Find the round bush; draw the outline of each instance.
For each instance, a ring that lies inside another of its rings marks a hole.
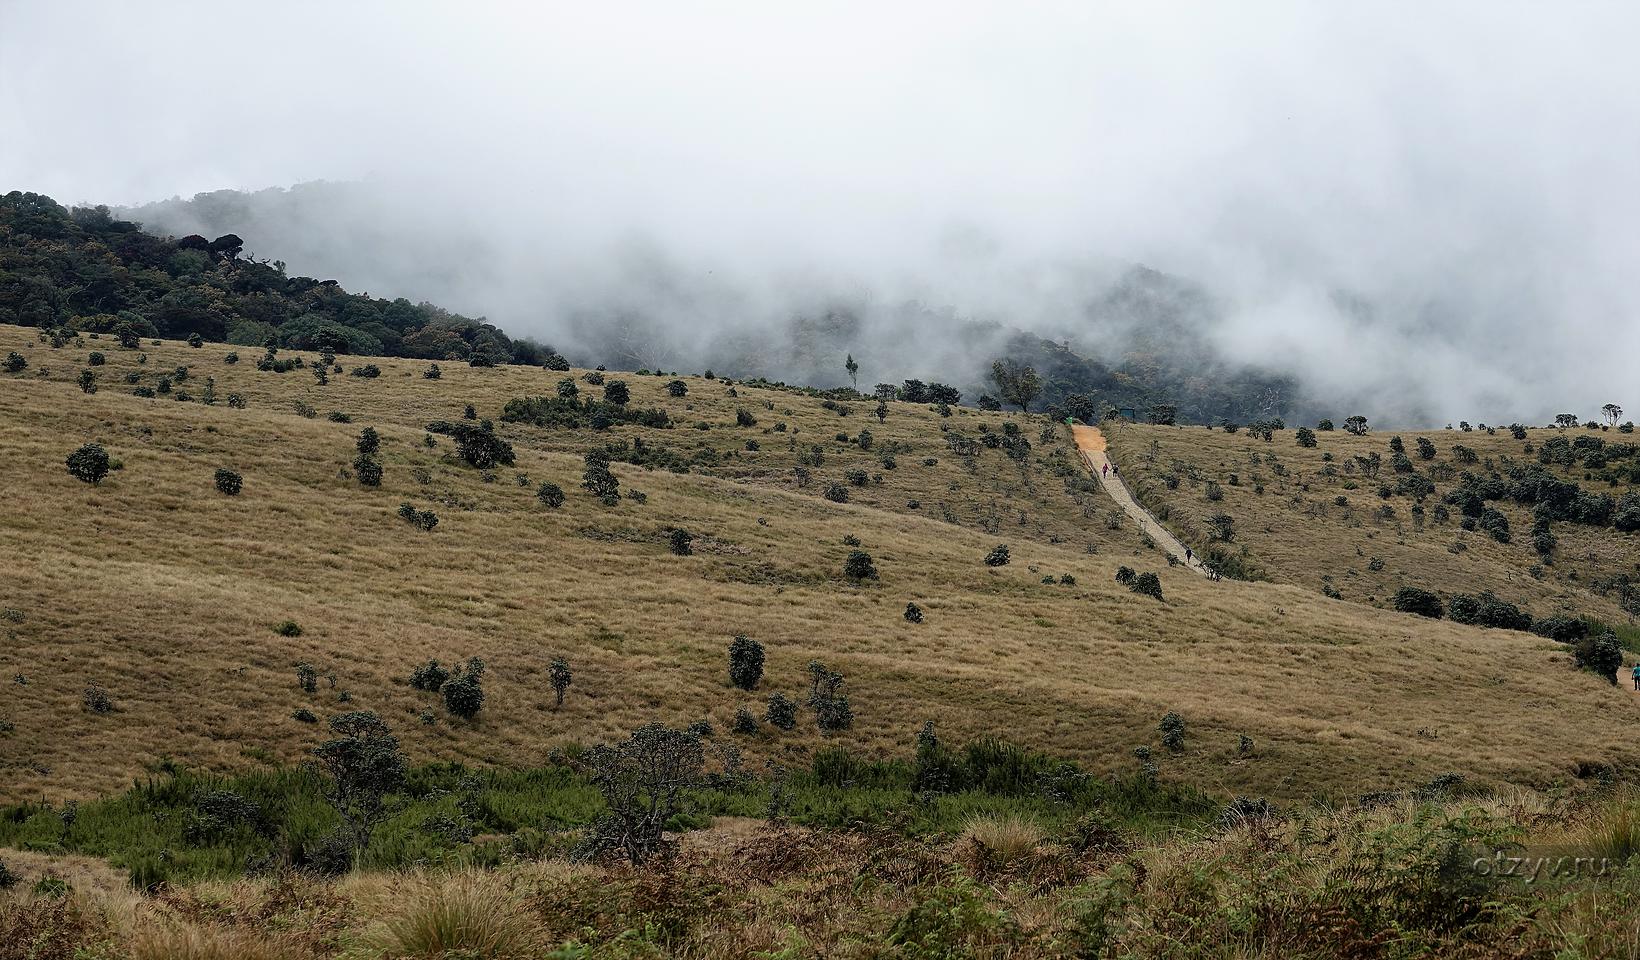
[[[549,482],[543,482],[536,491],[536,497],[544,506],[555,509],[561,507],[565,501],[565,493],[559,485]]]
[[[242,478],[240,474],[224,468],[220,468],[215,471],[214,479],[216,488],[222,493],[229,496],[236,496],[241,492],[242,484]]]
[[[100,444],[88,443],[80,447],[68,456],[65,462],[70,474],[83,482],[97,484],[108,474],[110,467],[110,460],[106,451]]]

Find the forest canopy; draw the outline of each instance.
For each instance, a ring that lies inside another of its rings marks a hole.
[[[341,353],[557,366],[564,364],[552,349],[528,340],[513,340],[483,318],[468,318],[431,304],[348,293],[335,281],[287,275],[283,262],[244,257],[238,235],[163,237],[147,233],[135,222],[114,218],[106,206],[66,208],[42,194],[13,191],[0,198],[0,322],[39,327],[67,326],[92,333],[128,329],[140,336],[185,339],[195,334],[204,339],[259,347],[271,341],[281,347]]]

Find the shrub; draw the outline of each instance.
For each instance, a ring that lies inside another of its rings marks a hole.
[[[1157,727],[1161,735],[1161,744],[1171,752],[1177,753],[1183,750],[1185,725],[1182,718],[1175,712],[1169,711],[1162,719]]]
[[[215,471],[214,481],[217,490],[225,495],[232,496],[238,495],[241,491],[242,485],[242,478],[240,474],[224,468],[220,468]]]
[[[374,364],[368,364],[355,367],[348,372],[351,376],[363,378],[378,378],[381,374],[380,368]]]
[[[738,707],[731,725],[732,732],[738,735],[751,735],[756,733],[758,729],[758,721],[755,715],[745,707]]]
[[[437,363],[432,363],[424,370],[422,375],[424,379],[437,380],[442,377],[442,371]]]
[[[796,702],[776,691],[768,697],[764,720],[779,729],[787,731],[793,730],[796,726],[797,706]]]
[[[481,684],[485,664],[483,660],[475,657],[468,660],[463,668],[453,672],[440,688],[446,708],[451,714],[466,719],[472,719],[484,705],[485,697]]]
[[[565,493],[557,484],[549,482],[543,482],[536,491],[536,497],[546,507],[555,509],[561,507],[565,501]]]
[[[1137,575],[1133,569],[1124,565],[1120,565],[1115,575],[1115,581],[1122,585],[1131,587],[1135,580]]]
[[[630,393],[628,387],[622,380],[611,380],[604,384],[604,398],[606,402],[622,407],[630,401]]]
[[[668,536],[670,549],[673,554],[683,556],[691,555],[693,553],[692,546],[694,536],[687,531],[677,527],[671,531]]]
[[[298,637],[304,634],[303,628],[296,622],[292,620],[287,620],[273,626],[273,630],[276,634],[284,637],[291,638]]]
[[[687,384],[683,381],[679,379],[673,379],[666,386],[669,396],[676,398],[683,398],[688,392]]]
[[[1007,544],[997,544],[984,558],[984,562],[987,566],[996,567],[1007,565],[1010,561],[1010,552]]]
[[[1617,671],[1622,667],[1624,660],[1623,651],[1616,636],[1610,632],[1597,636],[1587,636],[1577,642],[1574,648],[1574,659],[1579,667],[1590,670],[1606,678],[1614,685],[1617,681]]]
[[[1161,585],[1158,575],[1152,572],[1146,572],[1138,575],[1134,580],[1130,588],[1133,592],[1152,597],[1159,601],[1164,600]]]
[[[754,689],[762,676],[764,661],[764,650],[761,644],[742,635],[736,635],[729,648],[729,669],[731,681],[735,686],[748,691]]]
[[[94,683],[85,687],[82,694],[82,703],[85,710],[97,714],[106,714],[113,711],[113,703],[110,696],[105,689]]]
[[[736,412],[736,425],[740,427],[753,427],[757,425],[757,419],[747,409],[737,407]]]
[[[1587,623],[1580,618],[1557,615],[1535,621],[1531,629],[1532,633],[1563,643],[1575,643],[1587,637],[1589,632]]]
[[[409,680],[410,685],[415,689],[430,692],[438,692],[451,676],[451,672],[440,664],[437,659],[429,659],[426,663],[419,666],[412,671]]]
[[[351,415],[342,411],[332,411],[327,414],[327,420],[331,422],[344,424],[351,423],[353,419]]]
[[[230,393],[227,398],[227,404],[230,408],[237,409],[245,409],[247,405],[246,399],[241,394],[235,393]]]
[[[1400,612],[1410,613],[1437,620],[1443,616],[1443,605],[1439,596],[1433,592],[1413,587],[1402,587],[1396,593],[1393,600],[1394,609]]]
[[[493,469],[497,466],[513,466],[517,460],[512,446],[494,433],[493,425],[487,420],[481,422],[476,428],[465,424],[454,424],[451,431],[456,443],[458,456],[472,467],[483,470]]]
[[[356,442],[357,453],[363,456],[374,456],[380,449],[380,437],[377,431],[372,427],[365,427],[361,432]]]
[[[373,487],[381,485],[383,477],[383,469],[379,461],[367,455],[361,454],[353,460],[354,472],[360,484]]]
[[[904,612],[904,618],[907,622],[918,624],[923,622],[924,616],[921,608],[914,602],[908,602]]]
[[[299,687],[304,693],[313,694],[317,692],[318,682],[318,674],[316,668],[309,662],[300,662],[295,666]]]
[[[106,362],[105,355],[100,352],[93,351],[88,356],[87,362],[89,366],[103,366]]]
[[[1314,431],[1307,427],[1299,427],[1295,432],[1296,443],[1301,447],[1312,448],[1317,447],[1317,439]]]
[[[186,342],[190,348],[202,348],[204,341],[200,334],[196,332],[189,335]]]
[[[588,830],[576,854],[584,860],[619,855],[635,866],[672,851],[675,845],[663,836],[668,822],[680,812],[685,793],[699,785],[704,764],[704,750],[698,735],[651,723],[635,731],[627,741],[614,746],[598,745],[588,755],[589,778],[603,795],[607,813]]]
[[[832,482],[827,485],[823,492],[823,497],[829,501],[840,503],[845,503],[849,501],[850,495],[847,489],[843,484],[836,482]]]
[[[1448,617],[1454,622],[1493,628],[1523,631],[1531,630],[1532,617],[1513,604],[1504,601],[1486,590],[1477,596],[1459,595],[1452,597],[1448,605]]]
[[[110,461],[107,453],[101,445],[94,443],[88,443],[81,446],[67,457],[65,463],[70,474],[85,483],[96,484],[106,477],[110,468]]]
[[[561,657],[555,657],[552,661],[549,668],[549,681],[555,696],[555,709],[561,708],[568,689],[572,682],[572,673],[567,661]]]
[[[95,374],[89,370],[82,370],[77,379],[77,384],[84,394],[95,394],[98,388]]]
[[[857,581],[868,580],[875,580],[879,578],[879,574],[870,555],[860,550],[852,550],[846,559],[843,566],[843,572],[849,579]]]
[[[397,513],[402,519],[425,532],[429,532],[437,526],[440,518],[432,511],[418,511],[411,503],[401,503]]]
[[[16,351],[11,351],[8,354],[4,363],[4,368],[7,373],[19,373],[25,370],[28,365],[26,358]]]

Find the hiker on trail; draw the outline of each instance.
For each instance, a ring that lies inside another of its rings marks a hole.
[[[1102,468],[1102,476],[1108,476],[1110,468],[1108,461]]]
[[[1637,662],[1632,671],[1635,686],[1635,690],[1640,691],[1640,662]]]
[[[1193,554],[1191,548],[1187,547],[1185,553],[1185,557],[1187,565],[1193,561]]]

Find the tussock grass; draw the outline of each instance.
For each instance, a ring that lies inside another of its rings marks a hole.
[[[961,835],[963,839],[977,845],[1000,865],[1010,864],[1030,856],[1044,839],[1044,833],[1035,821],[1019,815],[977,816],[966,821]]]
[[[469,870],[446,876],[424,876],[406,879],[395,893],[399,905],[384,921],[374,940],[389,956],[435,958],[450,955],[479,958],[506,958],[534,956],[539,947],[539,936],[504,877]]]

